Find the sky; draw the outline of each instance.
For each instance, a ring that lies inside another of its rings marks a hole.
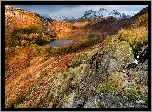
[[[123,12],[125,13],[129,11],[130,12],[136,12],[136,13],[142,10],[144,8],[149,6],[147,5],[9,5],[15,8],[19,8],[29,11],[34,12],[40,14],[50,14],[54,16],[58,16],[75,17],[79,17],[84,16],[82,15],[86,12],[85,11],[91,10],[95,11],[99,11],[100,8],[102,8],[106,9],[110,11],[114,10],[118,10],[117,11],[122,13]]]

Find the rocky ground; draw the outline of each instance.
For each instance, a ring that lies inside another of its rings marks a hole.
[[[45,71],[43,77],[42,75],[33,83],[27,88],[25,92],[23,90],[20,97],[16,101],[14,97],[15,102],[11,104],[11,108],[12,107],[17,108],[75,108],[148,108],[148,60],[140,61],[136,66],[132,66],[128,65],[135,61],[134,55],[132,49],[129,44],[125,41],[121,41],[117,39],[117,36],[108,36],[103,42],[88,49],[82,52],[75,54],[71,54],[63,56],[58,57],[55,61],[49,59],[38,66],[33,70],[37,69],[37,75],[42,72],[42,70],[37,68],[42,67]],[[7,102],[14,101],[6,98],[6,104],[10,104]],[[22,75],[16,79],[16,81],[23,76]],[[21,89],[15,89],[16,93]],[[64,68],[62,72],[60,68]],[[12,98],[15,95],[11,94]],[[5,95],[7,96],[10,91]],[[63,61],[67,61],[63,64]],[[45,64],[46,62],[46,66],[42,66]],[[5,89],[7,90],[8,85]],[[36,75],[33,75],[34,78]]]

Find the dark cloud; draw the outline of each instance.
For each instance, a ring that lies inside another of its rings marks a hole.
[[[30,11],[38,13],[47,13],[56,12],[61,10],[65,8],[70,8],[79,7],[79,5],[10,5],[15,8],[20,8]]]
[[[139,11],[148,6],[149,5],[11,5],[12,7],[17,8],[21,8],[25,10],[26,10],[40,14],[52,14],[58,16],[62,15],[63,16],[77,16],[79,17],[83,15],[85,11],[92,10],[99,10],[100,8],[104,8],[108,10],[126,11]]]

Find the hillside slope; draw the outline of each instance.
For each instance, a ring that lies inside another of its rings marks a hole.
[[[5,107],[8,108],[148,108],[149,104],[148,103],[148,8],[143,9],[133,17],[129,19],[117,20],[111,16],[104,19],[83,23],[83,22],[75,24],[75,26],[65,21],[54,21],[44,20],[36,14],[25,12],[21,9],[13,9],[6,5],[6,17],[7,21],[5,24],[6,30],[5,34],[14,31],[14,38],[23,37],[16,42],[14,46],[8,47],[9,45],[8,37],[6,42],[8,45],[5,49]],[[54,48],[50,46],[39,46],[34,42],[34,38],[28,39],[34,34],[33,38],[38,36],[47,41],[46,37],[61,39],[73,38],[74,43],[65,46]],[[18,44],[23,40],[27,39],[31,43],[23,45]],[[28,34],[29,28],[37,28]],[[26,23],[24,22],[27,16],[30,21]],[[23,23],[21,24],[13,19],[17,19]],[[13,18],[12,21],[7,18]],[[24,12],[23,16],[22,19],[22,12]],[[13,25],[17,24],[17,26]]]
[[[86,26],[86,28],[94,31],[105,32],[109,33],[110,34],[117,34],[118,31],[123,28],[128,28],[130,24],[131,24],[140,16],[147,12],[148,12],[148,8],[145,8],[141,10],[141,11],[130,18],[127,18],[119,20],[114,19],[113,17],[111,18],[108,17],[107,20],[103,21],[104,22],[99,22],[95,24]]]
[[[32,43],[37,41],[41,41],[45,40],[50,41],[50,37],[44,34],[43,31],[42,25],[42,21],[39,15],[35,13],[23,10],[19,8],[14,8],[7,5],[5,7],[5,47],[6,47],[21,45],[21,43],[28,43],[26,42]],[[32,42],[33,38],[35,38],[35,40],[36,41]],[[32,40],[31,39],[32,37]]]
[[[54,20],[52,21],[47,20],[43,20],[43,27],[45,32],[50,35],[54,35],[56,39],[66,39],[66,35],[68,35],[71,31],[75,29],[76,27],[75,28],[72,24],[65,21]]]

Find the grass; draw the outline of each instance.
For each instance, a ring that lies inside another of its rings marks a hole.
[[[142,15],[133,22],[129,27],[130,28],[136,28],[142,26],[148,27],[148,12]]]
[[[128,88],[127,92],[124,92],[124,95],[128,97],[129,99],[134,100],[144,100],[147,104],[148,102],[148,93],[147,88],[143,86],[133,85],[134,84],[129,84],[128,86],[129,90]]]
[[[69,67],[75,68],[76,67],[80,65],[78,61],[72,61],[72,63]]]
[[[23,95],[19,96],[15,101],[14,103],[9,106],[12,107],[12,106],[15,107],[17,106],[26,100],[26,97],[24,93]]]
[[[123,30],[125,29],[120,30],[117,35],[119,40],[123,41],[127,41],[129,43],[133,50],[134,54],[138,53],[144,45],[148,44],[148,29],[147,31],[146,27],[139,27],[135,29],[129,29]]]
[[[25,101],[27,96],[31,94],[32,93],[32,89],[34,86],[34,85],[33,83],[27,91],[26,91],[20,96],[16,99],[14,103],[10,104],[9,108],[13,108],[17,107],[17,106]]]
[[[112,74],[108,77],[109,78],[104,80],[106,81],[104,81],[98,85],[97,89],[96,87],[96,91],[99,95],[101,91],[102,92],[104,93],[107,92],[114,92],[122,97],[125,96],[127,96],[129,99],[134,101],[139,100],[144,100],[147,104],[148,102],[148,88],[145,86],[138,85],[133,83],[133,81],[130,82],[126,88],[125,82],[125,78],[124,78],[122,73],[116,72]]]
[[[117,35],[120,40],[123,41],[127,41],[129,43],[133,50],[134,54],[136,54],[141,50],[141,46],[142,47],[147,44],[148,44],[148,12],[144,14],[139,17],[126,29],[121,29],[118,33]]]
[[[45,76],[40,76],[37,80],[36,82],[39,83],[44,77]]]
[[[27,96],[31,94],[32,92],[32,90],[30,89],[25,92],[25,93]]]
[[[113,73],[109,76],[109,77],[99,84],[97,88],[96,89],[97,94],[98,93],[103,92],[112,92],[119,93],[123,91],[124,91],[125,85],[125,79],[123,73],[119,72],[115,72]]]
[[[26,91],[20,96],[15,100],[15,102],[10,105],[9,108],[12,108],[17,107],[17,106],[25,101],[27,96],[29,96],[32,92],[33,90],[32,89],[35,85],[36,84],[32,84],[28,90]],[[48,71],[47,73],[46,71],[44,75],[39,77],[36,82],[37,83],[38,83],[43,80],[44,76],[47,76],[48,75]],[[51,89],[50,87],[49,91]],[[49,93],[48,92],[48,94],[49,94]]]

